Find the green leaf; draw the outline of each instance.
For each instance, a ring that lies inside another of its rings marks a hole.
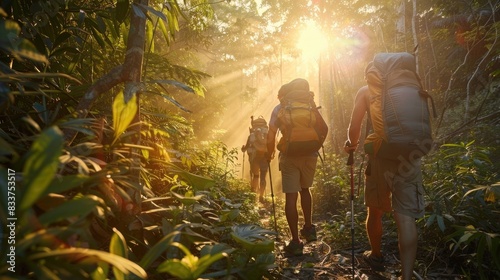
[[[165,236],[159,241],[151,248],[148,250],[141,260],[140,259],[139,265],[145,269],[146,269],[159,257],[165,252],[169,246],[171,246],[172,241],[173,237],[179,234],[179,231],[175,231]]]
[[[149,6],[141,4],[138,4],[139,6],[155,15],[156,16],[164,20],[167,20],[166,16],[161,12],[156,10],[153,8]]]
[[[127,128],[130,124],[134,118],[137,111],[136,95],[134,94],[130,100],[125,104],[124,93],[120,92],[116,97],[113,103],[113,123],[115,142],[119,137]]]
[[[221,210],[219,219],[223,222],[232,221],[233,221],[239,217],[240,215],[240,210],[238,209],[225,209]]]
[[[50,127],[41,133],[32,145],[27,157],[26,163],[23,168],[24,180],[24,194],[19,205],[19,210],[24,211],[33,205],[45,192],[53,178],[57,170],[59,163],[59,157],[61,153],[63,145],[63,136],[61,131],[56,127]]]
[[[173,98],[167,95],[160,92],[152,91],[146,91],[146,93],[154,94],[162,97],[166,99],[170,102],[175,105],[182,110],[189,113],[193,112],[191,111],[185,107]]]
[[[438,215],[436,216],[438,225],[442,232],[444,232],[446,228],[446,226],[444,222],[444,219],[442,215]]]
[[[127,248],[126,241],[123,235],[120,231],[115,228],[113,228],[113,232],[114,232],[113,236],[111,237],[110,246],[110,253],[123,257],[127,258]]]
[[[146,39],[148,51],[151,53],[153,53],[155,52],[154,33],[154,29],[155,29],[152,23],[153,22],[147,21],[146,24]]]
[[[41,215],[39,219],[41,224],[46,225],[73,217],[84,217],[88,215],[94,211],[99,204],[104,204],[104,201],[100,198],[93,195],[89,195],[84,197],[72,199],[48,211]]]
[[[170,32],[171,35],[175,34],[175,32],[179,30],[179,26],[177,18],[173,12],[169,12],[168,14],[167,12],[167,20]]]
[[[100,47],[104,49],[106,47],[105,40],[101,35],[98,29],[93,26],[90,26],[89,29],[90,29],[92,34],[93,34],[93,37],[99,45]]]
[[[127,258],[127,247],[125,239],[123,235],[115,228],[113,228],[114,233],[112,237],[111,236],[110,247],[110,253],[126,258]],[[117,268],[113,266],[113,272],[117,280],[125,280],[124,273]]]
[[[231,237],[246,250],[253,256],[265,253],[271,253],[274,249],[274,241],[266,237],[277,233],[261,228],[255,225],[238,225],[232,227]]]
[[[184,205],[188,206],[193,204],[202,199],[203,197],[202,195],[192,196],[185,195],[185,196],[179,194],[172,191],[171,192],[173,195],[175,197]]]
[[[212,255],[223,252],[230,253],[236,250],[227,244],[223,243],[217,243],[213,245],[206,245],[200,250],[200,254],[201,256],[208,255]]]
[[[57,36],[52,47],[52,49],[56,49],[58,47],[66,41],[73,35],[69,32],[64,31],[57,35]]]
[[[75,174],[77,175],[56,176],[52,181],[50,185],[42,195],[43,196],[47,195],[49,193],[62,193],[70,190],[81,185],[89,180],[91,178],[88,176],[83,175],[79,174]]]
[[[46,258],[51,258],[62,257],[62,259],[69,258],[74,259],[76,263],[90,262],[98,264],[102,262],[106,262],[121,271],[127,275],[131,273],[143,279],[147,278],[147,275],[144,269],[135,263],[127,259],[107,252],[97,250],[81,248],[69,248],[67,249],[59,249],[51,251],[32,254],[27,258],[31,261],[35,261],[42,260]],[[64,263],[60,264],[64,266]]]
[[[4,162],[9,160],[8,159],[10,156],[15,163],[19,157],[19,156],[13,147],[6,141],[2,138],[0,136],[0,162]]]
[[[130,8],[130,4],[128,0],[118,0],[116,6],[115,13],[117,21],[121,23],[127,18]]]
[[[172,259],[164,262],[158,266],[157,271],[161,273],[168,273],[177,278],[185,280],[190,279],[194,279],[190,270],[184,263],[183,261],[176,259]]]
[[[91,279],[94,280],[104,280],[108,279],[109,265],[108,263],[103,262],[99,262],[96,269],[91,275]]]
[[[158,26],[160,29],[167,44],[170,44],[171,40],[170,39],[169,33],[165,25],[165,22],[163,20],[159,19],[158,20]]]
[[[185,255],[181,260],[177,259],[171,259],[167,260],[158,266],[157,271],[161,273],[168,273],[180,279],[198,279],[201,274],[213,263],[218,260],[228,255],[226,252],[222,252],[214,254],[213,255],[209,254],[205,255],[200,258],[191,254],[183,244],[175,242],[171,245],[177,247],[183,251]]]
[[[149,83],[153,83],[162,84],[171,85],[188,92],[195,93],[194,89],[191,87],[185,84],[175,80],[151,80],[153,81],[149,81]]]
[[[177,175],[181,178],[196,190],[207,190],[215,186],[215,180],[214,180],[210,178],[197,175],[184,170],[173,165],[168,165],[171,166],[171,171],[172,173]]]
[[[38,246],[44,246],[47,244],[51,244],[55,240],[62,240],[67,238],[72,234],[76,233],[75,229],[70,228],[66,227],[50,227],[45,229],[41,229],[37,231],[28,233],[21,238],[21,239],[16,241],[16,248],[17,252],[23,252],[29,250],[33,247]]]
[[[428,227],[432,225],[436,217],[436,214],[431,214],[427,220],[425,224],[425,227]]]
[[[40,54],[32,42],[31,42],[26,39],[20,38],[19,35],[21,29],[17,23],[17,22],[10,20],[6,20],[0,19],[0,49],[3,49],[9,52],[15,59],[21,60],[24,58],[30,59],[30,60],[44,63],[48,63],[47,59],[44,55]]]
[[[143,19],[146,19],[146,15],[145,14],[140,7],[138,7],[134,2],[132,5],[133,12],[134,10],[135,15]]]

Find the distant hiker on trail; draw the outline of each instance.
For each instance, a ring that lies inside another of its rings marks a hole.
[[[257,194],[259,202],[264,203],[264,195],[266,187],[266,176],[269,166],[266,155],[267,153],[267,140],[268,128],[266,120],[261,116],[255,120],[253,116],[251,116],[251,126],[249,129],[250,132],[246,144],[241,147],[242,152],[247,152],[249,159],[251,183],[251,190]]]
[[[375,56],[374,60],[367,67],[365,73],[367,85],[360,88],[356,95],[345,147],[347,153],[354,152],[358,146],[363,118],[367,111],[373,132],[366,137],[364,147],[369,159],[365,174],[365,202],[368,212],[366,223],[366,228],[371,250],[364,253],[363,257],[373,270],[385,271],[384,260],[381,246],[382,232],[382,220],[384,213],[392,211],[398,230],[398,240],[402,271],[402,279],[411,279],[417,250],[417,229],[415,220],[424,216],[424,203],[421,166],[421,157],[430,151],[431,139],[429,110],[427,103],[428,95],[422,88],[416,71],[414,56],[408,53],[383,53]]]
[[[317,240],[315,225],[312,222],[312,197],[309,189],[312,185],[317,162],[318,151],[322,146],[328,132],[328,127],[319,112],[314,102],[314,95],[309,89],[309,83],[303,79],[296,79],[281,87],[278,93],[279,104],[274,108],[269,122],[268,145],[268,156],[270,161],[274,156],[277,131],[280,130],[282,136],[277,145],[279,152],[279,167],[282,177],[282,190],[285,195],[285,212],[292,239],[285,247],[285,253],[296,256],[303,254],[303,244],[299,239],[297,202],[299,193],[304,220],[304,224],[299,234],[308,242]]]

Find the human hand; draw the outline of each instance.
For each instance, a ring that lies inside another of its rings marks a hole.
[[[273,159],[274,159],[274,153],[271,154],[267,153],[265,155],[266,160],[269,162]]]
[[[358,145],[359,144],[351,145],[351,142],[348,140],[346,140],[344,147],[344,151],[348,153],[354,152],[357,149]]]

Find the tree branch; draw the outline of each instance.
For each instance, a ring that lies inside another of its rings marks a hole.
[[[96,99],[103,93],[111,89],[115,86],[123,82],[124,82],[123,65],[119,65],[111,70],[110,72],[98,80],[89,88],[85,94],[80,100],[77,106],[76,111],[76,118],[85,118]],[[74,130],[67,128],[63,130],[65,140],[69,146],[72,143],[78,132]]]

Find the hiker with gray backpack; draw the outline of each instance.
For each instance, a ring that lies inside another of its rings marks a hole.
[[[241,151],[247,153],[249,158],[251,185],[251,190],[257,194],[259,203],[264,203],[264,195],[266,187],[266,176],[269,166],[266,155],[267,153],[267,142],[268,126],[266,121],[261,115],[256,119],[251,115],[251,126],[249,129],[250,132],[245,145],[242,146]]]
[[[430,116],[428,101],[432,99],[423,88],[416,70],[416,63],[414,55],[407,53],[378,53],[365,69],[367,85],[360,88],[356,95],[345,147],[346,153],[353,153],[358,146],[363,118],[368,113],[368,122],[371,129],[364,142],[364,149],[369,158],[365,173],[365,203],[367,210],[366,229],[371,250],[364,253],[363,258],[373,270],[384,271],[385,267],[381,240],[383,231],[382,220],[384,213],[392,212],[398,231],[398,240],[403,279],[411,279],[417,251],[417,234],[416,219],[424,216],[424,203],[421,164],[421,157],[427,154],[432,147]]]
[[[292,239],[284,248],[286,255],[297,256],[302,255],[304,245],[299,236],[297,203],[299,194],[304,221],[304,225],[300,231],[300,236],[307,242],[318,240],[315,226],[312,222],[312,199],[310,191],[313,182],[318,156],[318,151],[322,146],[328,132],[328,128],[317,107],[314,102],[314,94],[309,89],[309,84],[306,80],[298,78],[282,86],[278,93],[279,104],[274,108],[269,122],[268,143],[268,161],[273,160],[275,151],[276,136],[279,130],[282,135],[277,145],[279,152],[279,167],[282,177],[282,190],[285,195],[285,213]]]

